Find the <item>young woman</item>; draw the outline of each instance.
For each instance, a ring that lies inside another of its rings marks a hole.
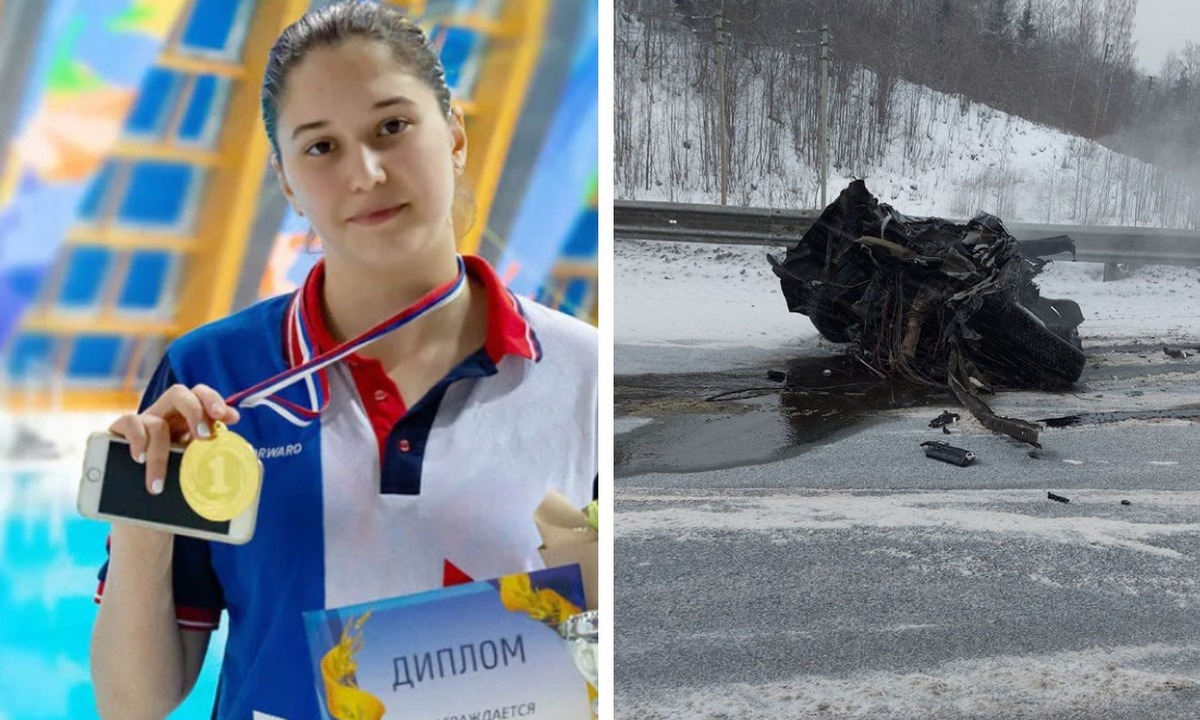
[[[452,106],[438,56],[417,27],[387,7],[352,1],[309,13],[285,31],[272,50],[262,90],[263,116],[273,149],[272,164],[288,199],[321,238],[324,256],[296,295],[273,298],[187,334],[169,347],[138,412],[121,416],[110,429],[130,440],[131,454],[145,464],[147,492],[161,492],[171,441],[206,442],[219,420],[257,447],[264,471],[255,537],[244,546],[212,543],[121,525],[112,528],[109,561],[101,571],[100,605],[92,642],[92,672],[100,713],[107,718],[163,718],[186,697],[197,677],[213,629],[225,609],[230,623],[214,717],[248,719],[257,713],[290,720],[320,717],[302,621],[302,612],[389,597],[540,567],[532,512],[548,490],[557,489],[582,506],[590,499],[596,474],[597,338],[591,326],[507,293],[493,270],[480,258],[457,258],[452,208],[468,151],[461,112]],[[427,311],[312,378],[292,385],[264,402],[233,407],[226,398],[346,342],[409,307]],[[296,408],[322,408],[307,419]]]

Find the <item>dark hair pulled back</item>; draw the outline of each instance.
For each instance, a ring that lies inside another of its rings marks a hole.
[[[445,80],[445,72],[437,52],[421,28],[396,9],[368,0],[343,0],[306,14],[285,29],[270,51],[261,91],[262,115],[273,153],[279,158],[279,148],[277,132],[279,105],[287,90],[287,80],[292,70],[314,49],[332,47],[353,39],[362,39],[378,42],[388,47],[397,61],[432,90],[444,115],[450,115],[450,93]]]

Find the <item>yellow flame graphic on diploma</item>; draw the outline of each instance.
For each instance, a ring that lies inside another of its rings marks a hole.
[[[579,608],[554,590],[544,588],[534,590],[529,575],[524,573],[500,577],[500,597],[505,609],[515,612],[525,611],[535,620],[557,626],[579,612]]]
[[[358,688],[355,676],[358,666],[353,657],[363,648],[362,627],[371,614],[369,610],[362,616],[347,623],[343,628],[339,642],[323,656],[320,666],[324,682],[328,710],[335,720],[379,720],[384,716],[385,706],[379,699],[367,692]]]
[[[515,574],[499,578],[501,602],[506,609],[512,612],[526,612],[534,619],[556,628],[572,616],[580,613],[581,609],[555,591],[547,588],[533,589],[529,574]],[[596,688],[590,683],[586,683],[589,704],[598,698]]]

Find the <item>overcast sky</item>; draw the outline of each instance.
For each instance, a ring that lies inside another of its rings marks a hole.
[[[1135,19],[1134,38],[1136,42],[1136,57],[1139,64],[1148,74],[1156,74],[1169,50],[1182,50],[1185,41],[1200,42],[1200,0],[1139,0],[1137,15]]]

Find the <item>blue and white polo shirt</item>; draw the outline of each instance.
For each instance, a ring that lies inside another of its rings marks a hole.
[[[485,260],[467,257],[467,273],[485,287],[489,304],[487,341],[410,408],[377,361],[355,354],[328,369],[329,404],[319,421],[300,428],[266,406],[244,409],[235,430],[257,448],[265,470],[255,536],[242,547],[176,537],[172,580],[178,621],[184,628],[216,629],[222,609],[228,611],[229,631],[213,717],[247,719],[257,712],[289,720],[321,717],[302,620],[304,611],[349,605],[542,567],[533,512],[546,493],[555,488],[581,507],[591,499],[597,472],[597,332],[584,322],[510,294]],[[174,383],[207,384],[227,397],[335,345],[319,309],[324,267],[319,263],[297,295],[272,298],[185,335],[170,346],[143,399],[143,409]],[[302,381],[278,393],[283,399],[305,406],[308,389]],[[102,596],[108,564],[101,568],[97,602]]]

